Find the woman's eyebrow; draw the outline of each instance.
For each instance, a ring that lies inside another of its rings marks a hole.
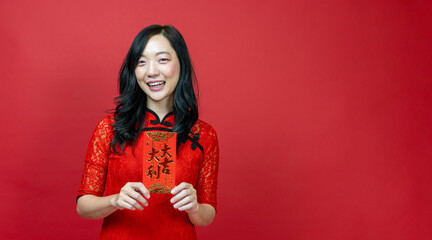
[[[161,52],[157,52],[156,55],[167,54],[171,55],[171,53],[169,52],[163,51]],[[146,57],[143,53],[141,56],[142,57]]]
[[[171,53],[169,52],[162,51],[164,52],[159,52],[155,55],[166,54],[167,54],[171,55]]]

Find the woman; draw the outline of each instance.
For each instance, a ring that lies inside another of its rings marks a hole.
[[[115,113],[107,116],[101,120],[96,128],[90,141],[85,161],[84,171],[77,199],[77,213],[84,218],[95,219],[104,218],[100,239],[166,239],[170,238],[181,239],[196,239],[194,225],[205,226],[213,221],[216,210],[216,191],[219,151],[216,133],[210,125],[198,119],[198,110],[194,87],[195,76],[184,39],[178,31],[171,26],[152,25],[142,30],[135,38],[122,66],[119,76],[119,96]],[[177,136],[176,149],[175,187],[168,193],[150,193],[149,186],[143,185],[143,159],[144,133],[151,130],[166,132],[175,132]]]

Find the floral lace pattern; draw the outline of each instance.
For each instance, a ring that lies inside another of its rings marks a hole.
[[[107,167],[109,151],[109,145],[112,138],[112,129],[110,125],[112,124],[112,119],[108,116],[101,120],[94,131],[89,143],[86,156],[83,174],[79,191],[78,192],[78,196],[89,194],[98,196],[102,196],[105,188],[105,183],[107,171]]]
[[[207,203],[211,205],[216,209],[216,198],[217,180],[218,170],[219,152],[217,136],[215,130],[211,126],[204,122],[198,120],[192,129],[192,132],[200,133],[200,138],[204,141],[200,143],[204,148],[204,158],[200,166],[197,181],[196,188],[197,192],[198,202],[203,203]]]

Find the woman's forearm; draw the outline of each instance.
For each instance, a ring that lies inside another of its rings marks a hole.
[[[85,195],[79,198],[77,204],[77,211],[80,216],[87,219],[101,219],[107,217],[118,209],[114,206],[113,202],[118,196],[118,194],[110,195],[111,196],[100,197],[92,195]],[[213,220],[215,216],[215,211],[214,207],[208,204],[198,204],[198,210],[192,212],[188,212],[189,219],[194,225],[199,226],[206,226],[210,224]]]
[[[79,198],[77,202],[77,213],[82,217],[88,219],[101,219],[111,214],[118,209],[112,204],[113,198],[116,198],[118,194],[110,195],[111,196],[100,197],[92,195],[85,195]]]
[[[215,211],[214,207],[208,204],[198,204],[198,210],[194,212],[188,212],[188,215],[190,220],[194,225],[199,226],[206,226],[210,224],[213,220],[215,216],[216,211]]]

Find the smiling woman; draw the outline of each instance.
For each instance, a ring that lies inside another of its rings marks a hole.
[[[166,239],[175,237],[177,239],[196,239],[195,225],[206,226],[213,221],[216,211],[216,191],[219,155],[217,136],[215,130],[208,124],[198,119],[198,110],[194,87],[195,76],[189,56],[186,44],[178,31],[171,26],[152,25],[142,30],[134,40],[122,66],[119,78],[119,93],[115,113],[107,116],[100,121],[95,130],[89,144],[85,161],[84,171],[77,199],[77,212],[84,218],[96,219],[105,218],[99,239]]]

